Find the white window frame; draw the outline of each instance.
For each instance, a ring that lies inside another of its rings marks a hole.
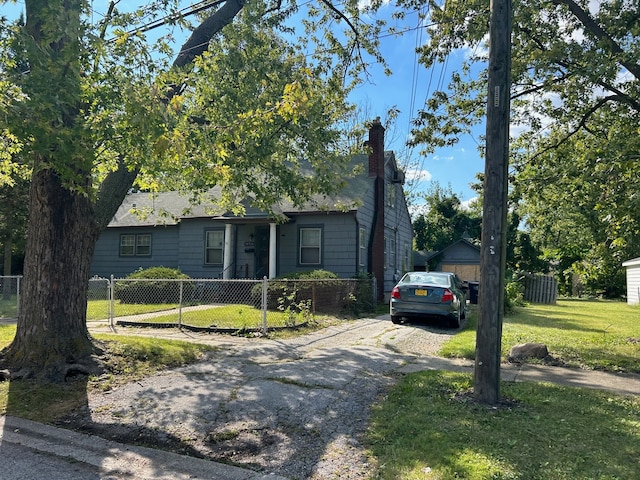
[[[305,227],[299,227],[298,258],[298,263],[302,266],[318,266],[322,264],[322,236],[323,232],[321,227]],[[302,260],[306,259],[306,255],[303,255],[303,251],[309,251],[312,250],[317,250],[317,262],[306,262]],[[312,238],[305,238],[305,233],[309,233],[313,232],[317,232],[317,243],[312,243],[304,244]]]
[[[359,227],[359,267],[365,267],[367,258],[367,251],[366,230],[364,227]]]
[[[204,261],[205,265],[223,265],[224,261],[224,248],[225,234],[224,230],[218,229],[213,230],[207,230],[205,233],[205,242]],[[219,252],[219,261],[215,260],[217,261],[210,261],[210,253]],[[210,241],[216,242],[217,241],[219,245],[211,245]],[[220,237],[216,240],[214,237],[214,234]]]

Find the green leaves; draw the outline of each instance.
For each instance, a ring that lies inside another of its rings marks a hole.
[[[512,198],[520,216],[532,234],[522,246],[541,248],[556,266],[558,276],[565,278],[569,294],[572,273],[579,273],[588,289],[594,292],[615,295],[621,292],[620,263],[626,258],[634,258],[640,248],[637,160],[640,105],[640,37],[632,32],[640,31],[640,19],[634,2],[603,1],[597,4],[564,0],[553,1],[523,0],[513,3],[511,120],[512,128]],[[485,115],[486,91],[486,37],[488,33],[489,3],[476,0],[447,1],[442,8],[427,1],[431,7],[430,40],[419,49],[422,64],[431,66],[446,62],[453,55],[466,57],[461,71],[453,72],[448,85],[433,92],[415,121],[413,142],[428,151],[438,146],[452,145]],[[407,5],[416,5],[413,1],[402,2]]]

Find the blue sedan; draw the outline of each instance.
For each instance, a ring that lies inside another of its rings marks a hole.
[[[391,320],[395,324],[401,323],[404,319],[414,317],[438,317],[447,319],[451,327],[458,328],[465,317],[467,312],[467,297],[468,287],[456,274],[447,272],[407,272],[393,289],[391,294],[390,307]]]

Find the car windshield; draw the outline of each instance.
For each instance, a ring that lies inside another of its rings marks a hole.
[[[450,284],[448,275],[441,275],[433,274],[422,272],[407,273],[401,282],[406,283],[412,283],[427,284],[435,286],[448,287]]]

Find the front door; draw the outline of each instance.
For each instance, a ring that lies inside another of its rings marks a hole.
[[[255,263],[254,261],[255,269],[255,278],[262,278],[269,275],[269,228],[260,226],[255,228]]]

